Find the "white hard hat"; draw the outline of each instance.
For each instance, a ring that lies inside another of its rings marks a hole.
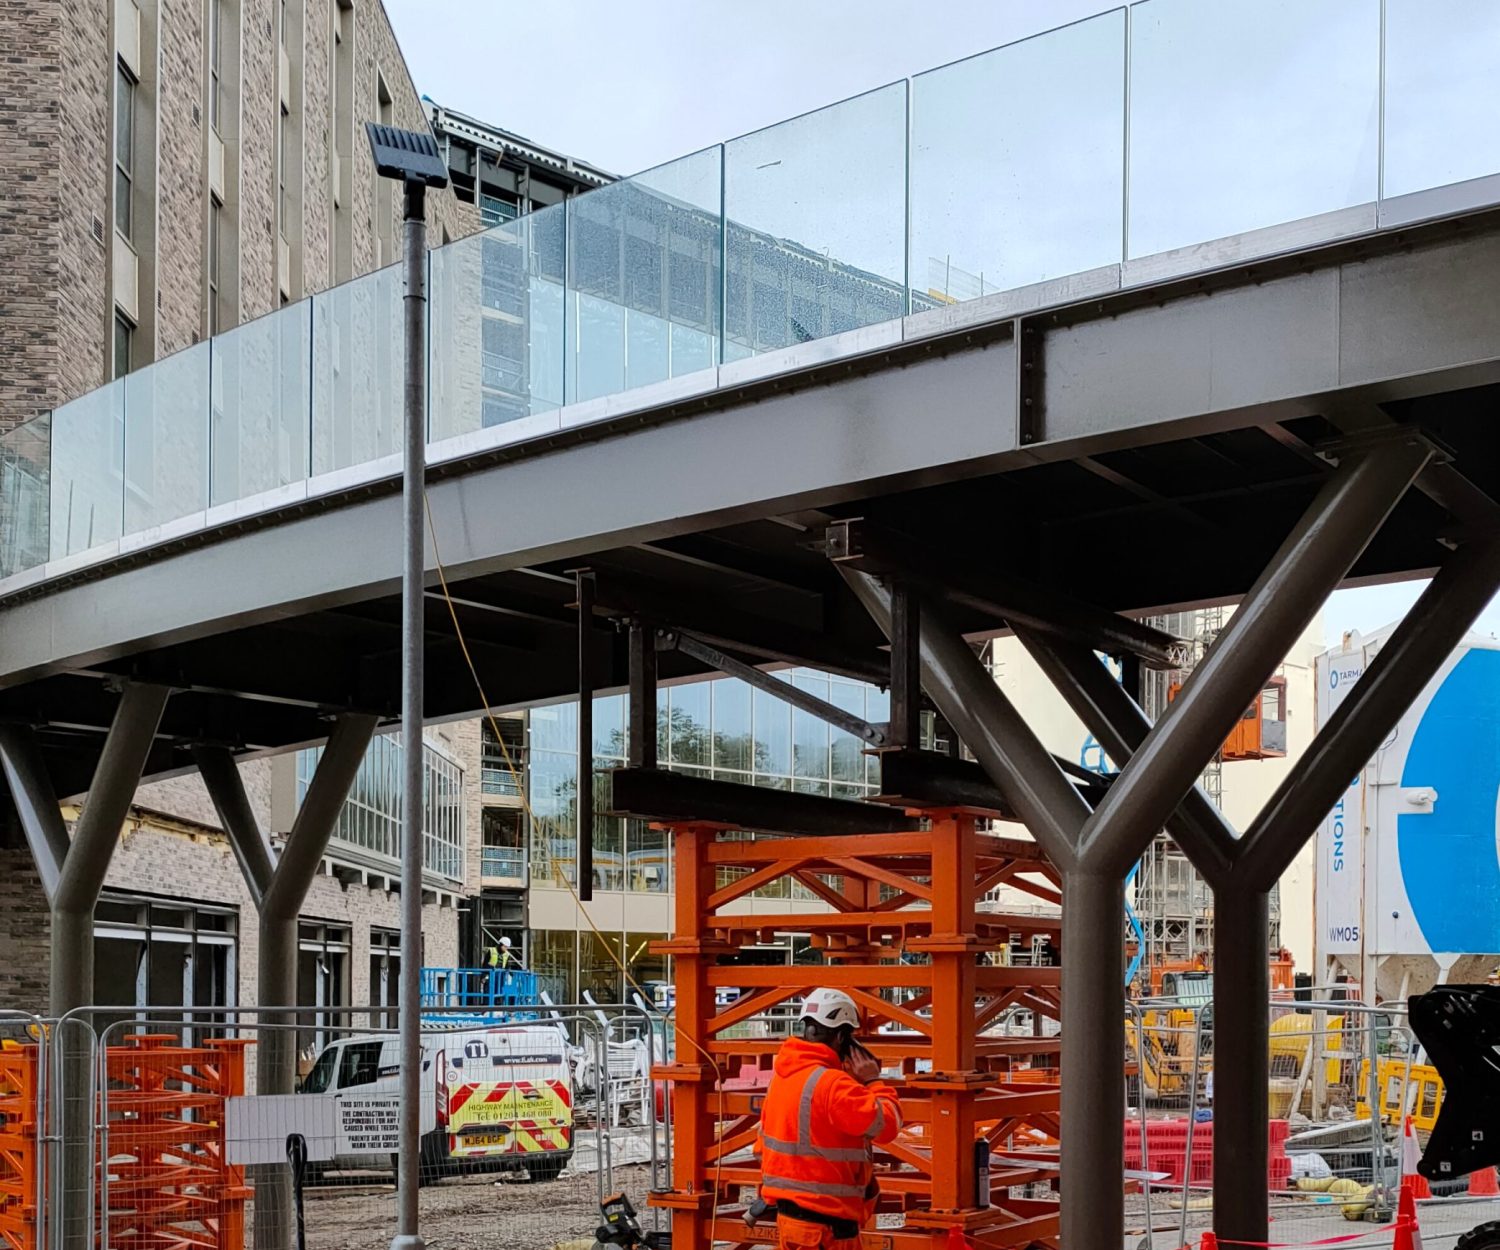
[[[839,990],[827,988],[819,988],[811,991],[803,1001],[799,1018],[813,1020],[829,1029],[845,1026],[859,1028],[860,1018],[856,1004],[849,995]]]
[[[511,940],[508,936],[503,936],[500,941],[501,946],[509,948],[512,945]]]

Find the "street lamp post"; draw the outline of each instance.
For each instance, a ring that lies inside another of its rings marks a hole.
[[[398,1222],[391,1250],[422,1250],[419,1221],[421,1122],[421,1005],[423,834],[423,753],[424,487],[426,416],[425,331],[425,191],[448,185],[447,170],[431,134],[366,123],[378,175],[400,181],[404,186],[405,364],[403,467],[402,701],[403,790],[402,797],[401,954],[399,1005],[399,1039]]]

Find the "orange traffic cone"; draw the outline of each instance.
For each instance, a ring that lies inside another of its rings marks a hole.
[[[1494,1167],[1490,1167],[1476,1171],[1470,1175],[1468,1192],[1471,1197],[1491,1197],[1500,1196],[1500,1180]]]
[[[1202,1235],[1199,1250],[1218,1250],[1218,1245],[1216,1234],[1211,1230],[1207,1230]]]
[[[1421,1153],[1414,1131],[1412,1119],[1408,1114],[1404,1122],[1402,1154],[1403,1187],[1409,1182],[1414,1189],[1414,1197],[1424,1199],[1432,1197],[1428,1181],[1417,1172]]]
[[[1414,1176],[1407,1176],[1402,1179],[1395,1232],[1393,1250],[1423,1250],[1415,1198],[1416,1185]]]

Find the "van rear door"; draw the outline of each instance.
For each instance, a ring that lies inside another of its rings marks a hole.
[[[464,1036],[462,1060],[450,1055],[449,1078],[449,1118],[450,1152],[456,1159],[567,1153],[572,1147],[572,1090],[567,1071],[564,1039],[560,1031],[552,1028],[491,1029]]]

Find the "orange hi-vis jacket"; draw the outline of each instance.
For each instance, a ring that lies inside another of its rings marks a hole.
[[[772,1079],[763,1104],[761,1126],[762,1180],[759,1193],[767,1200],[786,1199],[810,1211],[862,1223],[870,1208],[866,1195],[873,1177],[873,1143],[893,1140],[903,1123],[895,1089],[879,1082],[864,1086],[844,1072],[837,1054],[827,1046],[793,1037],[784,1042],[776,1057]]]

